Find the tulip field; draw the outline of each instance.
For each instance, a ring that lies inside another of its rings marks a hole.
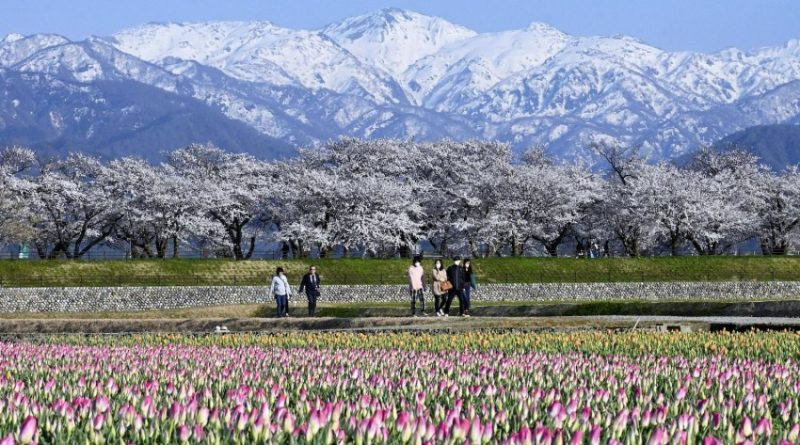
[[[193,336],[149,334],[114,337],[57,337],[0,343],[0,445],[37,443],[128,444],[202,443],[359,444],[538,444],[723,444],[800,443],[800,333],[735,333],[575,332],[569,333],[455,332],[451,333],[360,333],[236,334]]]

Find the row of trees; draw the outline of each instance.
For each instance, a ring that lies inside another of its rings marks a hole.
[[[167,257],[189,249],[205,249],[238,259],[250,258],[259,243],[278,242],[287,256],[328,255],[334,250],[368,256],[409,255],[424,242],[439,251],[506,255],[575,253],[593,248],[606,253],[634,256],[692,251],[705,256],[731,252],[739,243],[757,239],[764,254],[786,254],[797,239],[800,216],[800,174],[795,167],[776,175],[743,151],[701,151],[688,166],[646,162],[634,149],[598,144],[592,147],[606,167],[601,171],[585,163],[557,164],[540,149],[531,149],[515,160],[508,145],[482,141],[423,143],[389,140],[368,141],[348,139],[328,144],[324,149],[305,150],[295,159],[265,162],[246,154],[233,154],[208,145],[194,145],[173,151],[160,166],[139,159],[123,158],[105,163],[79,152],[62,159],[38,159],[30,149],[13,147],[0,151],[0,238],[4,242],[33,246],[41,258],[79,258],[100,245],[130,250],[133,256]]]

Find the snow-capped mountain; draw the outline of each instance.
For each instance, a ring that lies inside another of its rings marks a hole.
[[[748,51],[732,48],[715,53],[668,52],[627,36],[573,36],[536,21],[524,29],[481,34],[443,19],[398,9],[386,9],[342,20],[316,30],[294,30],[263,22],[152,23],[127,29],[108,37],[93,37],[77,43],[50,33],[24,37],[13,33],[0,41],[0,66],[6,78],[38,83],[31,91],[46,94],[41,82],[51,79],[56,90],[72,83],[88,91],[99,84],[138,84],[187,99],[182,106],[197,105],[208,119],[208,107],[265,135],[295,146],[315,145],[339,136],[433,139],[489,138],[506,141],[521,149],[538,143],[563,156],[578,156],[591,139],[606,138],[643,146],[656,157],[675,157],[750,126],[800,122],[800,39],[775,47]],[[18,96],[6,85],[2,104],[31,100]],[[29,121],[46,126],[48,119]],[[0,119],[0,144],[5,133]]]
[[[476,32],[445,20],[395,8],[390,8],[371,13],[345,19],[327,26],[320,30],[323,35],[327,35],[344,48],[360,59],[391,74],[397,79],[402,79],[403,72],[414,63],[424,57],[435,53],[445,46],[475,36]]]
[[[323,34],[317,32],[282,28],[268,22],[215,22],[183,24],[151,24],[125,30],[108,40],[121,50],[151,62],[157,62],[168,57],[190,60],[217,68],[234,78],[256,83],[266,83],[284,86],[300,86],[313,90],[327,89],[341,93],[367,97],[379,103],[406,104],[407,100],[403,91],[393,78],[372,66],[360,60]]]
[[[528,29],[475,35],[471,38],[453,42],[435,53],[420,60],[408,68],[402,75],[403,83],[417,102],[427,107],[444,111],[486,92],[493,86],[513,74],[538,66],[563,49],[569,37],[559,31],[546,25],[534,23]]]

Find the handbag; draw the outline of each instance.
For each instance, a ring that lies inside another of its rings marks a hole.
[[[448,291],[454,288],[453,287],[452,283],[448,280],[446,280],[440,284],[440,289],[443,291]]]

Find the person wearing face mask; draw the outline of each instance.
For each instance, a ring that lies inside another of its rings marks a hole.
[[[419,299],[421,306],[420,315],[426,315],[425,311],[424,292],[425,288],[424,271],[419,257],[415,257],[408,271],[409,286],[411,299],[411,314],[415,317],[417,316],[416,309],[416,303]]]
[[[457,256],[453,259],[454,264],[448,267],[446,272],[447,278],[452,287],[449,291],[443,312],[445,317],[448,317],[453,298],[458,297],[460,305],[460,312],[463,316],[464,304],[463,300],[464,296],[463,290],[466,281],[464,268],[461,265],[461,258]]]
[[[277,267],[275,275],[272,280],[270,292],[274,297],[276,301],[276,317],[289,317],[288,310],[288,298],[290,297],[291,293],[290,287],[286,276],[282,267]]]
[[[322,281],[316,271],[316,266],[310,266],[308,273],[303,276],[299,290],[300,295],[305,290],[308,302],[308,315],[313,317],[315,315],[317,299],[320,295],[319,289]]]

